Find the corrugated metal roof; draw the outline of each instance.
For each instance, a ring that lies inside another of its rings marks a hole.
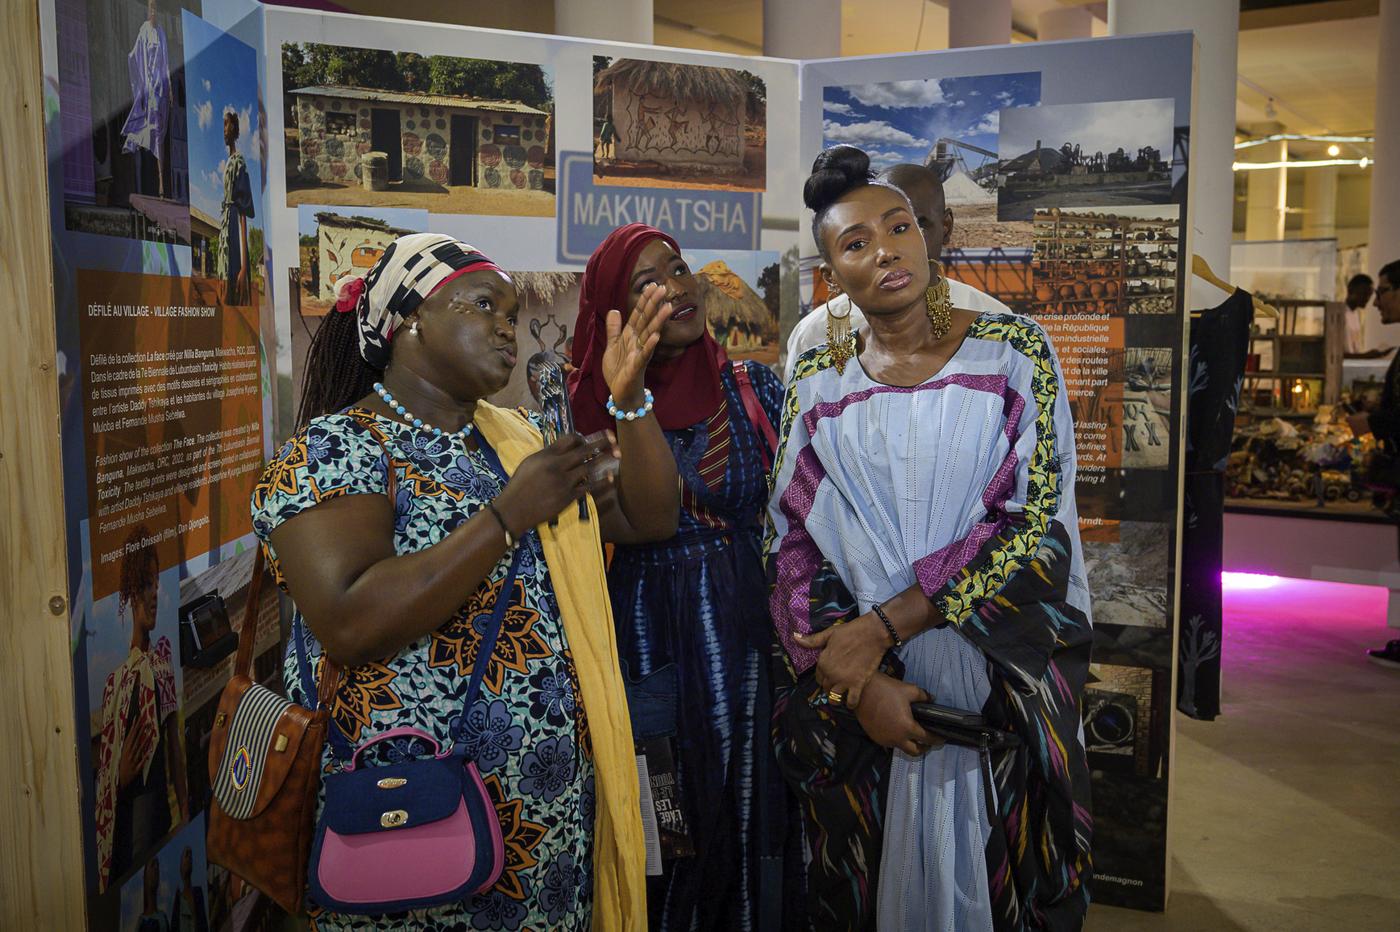
[[[295,95],[319,96],[402,104],[517,113],[546,116],[542,110],[514,101],[497,101],[456,96],[410,93],[345,86],[312,86],[291,91]]]

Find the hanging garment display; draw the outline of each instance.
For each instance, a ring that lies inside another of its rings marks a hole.
[[[1237,288],[1223,304],[1192,316],[1190,324],[1189,382],[1186,426],[1187,444],[1182,546],[1179,650],[1178,709],[1196,719],[1213,720],[1220,712],[1221,653],[1223,633],[1221,579],[1223,552],[1223,516],[1225,474],[1248,349],[1254,304],[1249,293]]]

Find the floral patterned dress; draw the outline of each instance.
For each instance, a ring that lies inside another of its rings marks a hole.
[[[355,747],[395,727],[412,726],[432,735],[446,748],[465,740],[494,802],[505,842],[505,870],[490,892],[456,904],[385,916],[359,916],[322,912],[314,917],[318,929],[504,930],[525,929],[588,929],[591,918],[594,789],[592,756],[574,665],[538,535],[527,535],[511,601],[477,701],[464,715],[463,701],[481,637],[507,573],[510,559],[502,558],[479,589],[444,626],[381,661],[346,669],[331,712],[336,728]],[[356,407],[339,414],[316,418],[281,449],[253,493],[253,527],[264,543],[279,524],[320,502],[348,494],[388,494],[387,467],[395,470],[395,549],[400,555],[431,547],[500,493],[503,485],[484,455],[455,437],[436,437]],[[290,698],[305,705],[316,693],[298,662],[295,639],[300,637],[312,669],[319,669],[322,649],[297,612],[284,672]],[[412,740],[384,742],[372,748],[384,761],[427,753]],[[328,742],[325,765],[333,771],[343,766]],[[280,586],[284,581],[270,544],[268,556]]]

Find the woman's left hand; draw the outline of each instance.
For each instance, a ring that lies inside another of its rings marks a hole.
[[[644,398],[644,374],[660,337],[660,330],[671,314],[671,305],[665,301],[666,288],[653,283],[643,291],[642,298],[624,326],[619,310],[609,311],[606,321],[606,346],[602,360],[602,373],[618,407],[624,409],[636,409],[642,405]]]
[[[858,707],[863,689],[878,670],[880,663],[889,647],[887,632],[875,614],[865,614],[845,624],[836,624],[813,634],[795,636],[802,647],[821,651],[815,670],[816,681],[827,691],[841,694],[847,707],[853,709]]]

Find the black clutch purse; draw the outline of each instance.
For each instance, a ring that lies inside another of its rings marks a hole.
[[[1004,750],[1021,745],[1020,738],[1013,733],[989,726],[980,714],[950,708],[927,702],[912,703],[914,718],[921,726],[948,743],[989,751]]]

